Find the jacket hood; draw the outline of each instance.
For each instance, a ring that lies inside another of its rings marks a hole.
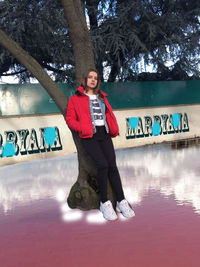
[[[80,85],[77,89],[77,91],[83,95],[84,95],[84,88],[81,86]],[[100,90],[103,96],[108,96],[106,93],[101,90]]]

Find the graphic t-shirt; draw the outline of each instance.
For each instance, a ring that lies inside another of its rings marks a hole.
[[[92,105],[93,112],[94,116],[94,120],[96,120],[94,122],[96,126],[103,126],[104,124],[103,115],[97,99],[97,95],[90,95],[85,93],[89,98]]]

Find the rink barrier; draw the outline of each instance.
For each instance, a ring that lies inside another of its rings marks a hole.
[[[50,114],[34,114],[15,116],[0,116],[0,166],[16,163],[22,161],[53,157],[77,152],[70,132],[62,115],[58,113],[52,113]],[[112,139],[116,149],[140,146],[173,141],[200,137],[199,116],[200,118],[200,100],[199,103],[157,106],[114,109],[114,114],[116,115],[120,131],[120,135]]]
[[[114,109],[130,109],[134,108],[168,106],[186,104],[196,104],[200,103],[200,80],[193,80],[189,81],[170,81],[148,82],[137,82],[115,83],[103,83],[101,86],[102,90],[108,94],[109,101]],[[39,84],[4,84],[0,86],[0,115],[3,116],[49,114],[60,112],[55,103],[43,87]],[[76,85],[60,84],[58,82],[58,86],[68,98],[74,94]]]

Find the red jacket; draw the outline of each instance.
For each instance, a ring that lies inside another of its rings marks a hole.
[[[70,98],[68,102],[66,116],[66,122],[68,126],[70,129],[78,132],[80,137],[83,138],[91,138],[93,135],[93,127],[90,109],[89,98],[88,96],[84,94],[84,88],[82,87],[78,87],[77,91],[81,94],[78,95],[76,94],[71,97]],[[114,137],[118,135],[119,135],[119,129],[116,118],[108,101],[107,98],[108,95],[102,91],[101,92],[104,97],[104,99],[106,106],[105,112],[106,120],[108,125],[110,137]]]

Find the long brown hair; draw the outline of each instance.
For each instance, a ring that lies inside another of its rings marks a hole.
[[[94,89],[95,94],[97,94],[101,100],[104,100],[104,96],[102,94],[100,90],[100,80],[101,82],[100,76],[97,70],[92,68],[91,68],[87,70],[84,74],[81,80],[79,85],[83,87],[87,93],[87,80],[90,72],[95,72],[97,75],[97,84],[95,88]]]

